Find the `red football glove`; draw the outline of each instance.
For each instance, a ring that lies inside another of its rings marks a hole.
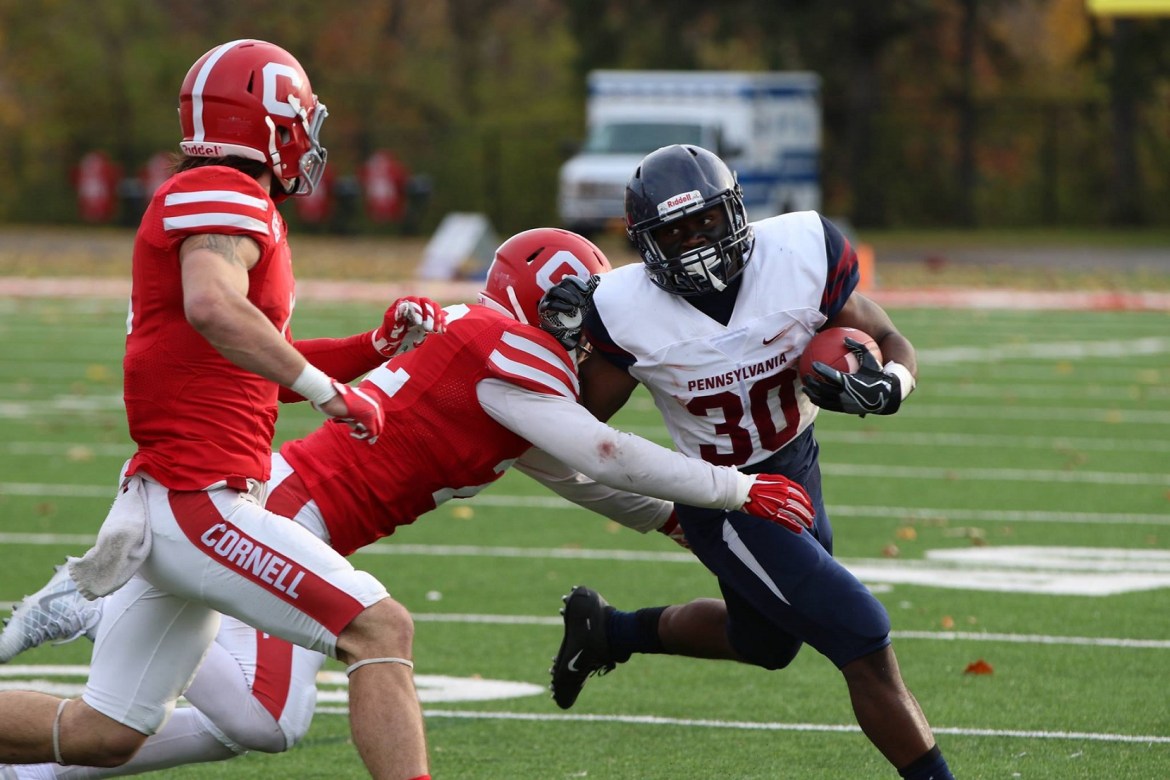
[[[673,511],[667,519],[657,530],[672,540],[685,549],[690,550],[691,546],[686,538],[685,534],[678,521],[677,511]]]
[[[784,526],[795,533],[801,533],[804,528],[812,529],[815,521],[815,510],[803,487],[781,475],[769,474],[757,474],[754,478],[748,497],[742,508],[746,513],[770,520]]]
[[[374,348],[387,359],[408,351],[420,345],[429,333],[443,333],[446,326],[446,313],[438,303],[428,298],[412,296],[397,299],[385,312],[383,324],[373,332],[372,336]]]
[[[378,399],[365,392],[334,380],[332,384],[338,396],[327,403],[333,407],[339,400],[344,406],[344,412],[335,414],[325,409],[324,405],[312,404],[315,408],[328,416],[331,421],[348,425],[352,429],[350,436],[374,444],[381,432],[384,424],[384,413]]]

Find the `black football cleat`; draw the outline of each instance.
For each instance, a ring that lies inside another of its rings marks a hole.
[[[561,611],[564,622],[563,639],[550,671],[552,698],[561,709],[568,709],[573,706],[588,676],[607,674],[617,666],[611,657],[606,634],[606,617],[613,609],[598,593],[586,587],[576,586],[562,599],[566,605]]]

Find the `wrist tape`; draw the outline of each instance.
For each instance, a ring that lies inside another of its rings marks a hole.
[[[916,385],[916,380],[907,368],[898,362],[893,361],[889,361],[883,367],[884,372],[898,377],[900,382],[901,395],[902,401],[913,391]]]
[[[330,377],[310,363],[306,363],[305,367],[295,381],[289,386],[292,391],[300,395],[315,405],[319,406],[329,401],[337,395],[333,381]]]

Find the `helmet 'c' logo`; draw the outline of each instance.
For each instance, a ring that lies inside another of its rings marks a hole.
[[[296,69],[282,63],[268,62],[263,68],[263,103],[267,111],[273,115],[294,118],[297,114],[288,101],[288,95],[299,91],[302,86],[301,76]],[[278,79],[284,77],[292,84],[283,90],[278,89]]]
[[[559,250],[543,263],[535,272],[535,280],[541,289],[547,291],[566,276],[575,275],[587,280],[592,274],[580,260],[571,252],[567,250]]]
[[[674,210],[692,203],[701,203],[705,202],[703,197],[697,189],[689,192],[678,194],[669,198],[658,205],[657,210],[660,216],[668,213]]]

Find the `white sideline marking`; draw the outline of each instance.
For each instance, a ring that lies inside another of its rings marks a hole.
[[[560,722],[620,723],[632,725],[673,726],[761,731],[782,731],[836,733],[860,733],[860,728],[853,724],[827,724],[731,721],[711,719],[685,719],[654,716],[500,712],[424,709],[424,718],[442,718]],[[458,678],[434,675],[417,675],[420,701],[480,701],[538,695],[546,692],[543,686],[520,682]],[[87,678],[89,669],[87,665],[29,665],[0,667],[0,690],[14,690],[32,687],[42,692],[63,696],[79,696],[82,682],[57,682],[53,679],[24,679],[33,674],[51,678],[68,677]],[[1170,737],[1157,735],[1130,735],[1110,733],[933,727],[935,733],[963,736],[992,737],[1011,737],[1029,739],[1056,739],[1147,744],[1170,744]],[[315,714],[348,715],[348,708],[346,702],[344,673],[327,671],[319,674],[318,680],[322,687],[322,705],[315,707]]]
[[[1060,421],[1084,424],[1093,423],[1102,423],[1110,425],[1170,425],[1170,412],[1098,407],[1088,408],[1056,407],[993,404],[963,406],[943,404],[930,404],[917,401],[909,404],[899,413],[911,417],[940,418],[949,419],[956,418],[990,420]]]
[[[429,718],[483,719],[496,720],[562,722],[619,723],[633,725],[670,726],[765,731],[817,732],[836,733],[860,733],[860,727],[850,724],[826,724],[730,721],[707,719],[686,719],[655,716],[638,716],[581,714],[494,712],[426,709],[423,716]],[[962,736],[1093,741],[1147,744],[1170,744],[1170,736],[1150,735],[1133,735],[1086,732],[1013,730],[1007,729],[974,729],[950,727],[931,727],[934,733]],[[348,714],[347,710],[339,708],[318,708],[315,712],[323,714]]]
[[[1112,358],[1159,355],[1170,352],[1170,338],[1158,337],[1137,338],[1139,339],[1016,344],[1003,343],[988,347],[958,347],[918,350],[918,361],[923,366],[960,363],[998,363],[1013,359],[1075,360],[1091,358]]]
[[[487,701],[543,695],[547,690],[545,686],[515,681],[441,675],[418,674],[413,677],[419,700],[424,703],[439,703]],[[60,678],[79,678],[83,680],[89,676],[89,667],[85,665],[43,665],[0,665],[0,691],[30,689],[70,698],[81,696],[84,691],[84,682]],[[318,701],[324,704],[348,704],[348,679],[343,671],[324,670],[317,673]]]
[[[1170,525],[1170,514],[1110,513],[1073,512],[1029,510],[977,510],[876,506],[827,505],[829,516],[902,518],[906,520],[931,520],[936,521],[1053,523],[1072,524]]]
[[[877,506],[862,506],[827,504],[830,516],[882,517],[915,520],[970,522],[1027,522],[1093,524],[1123,524],[1170,525],[1170,514],[1136,513],[1107,513],[1039,510],[975,510],[933,507]],[[588,511],[566,500],[553,496],[524,496],[486,493],[469,500],[471,506],[546,509],[556,511]],[[0,495],[38,495],[50,497],[106,498],[112,500],[113,488],[39,485],[40,490],[21,492],[7,489],[11,483],[0,483]],[[87,546],[93,543],[93,535],[43,534],[0,534],[0,541],[27,544],[81,543]]]
[[[959,481],[970,480],[975,481],[1057,483],[1087,483],[1109,485],[1137,485],[1170,486],[1170,473],[1155,473],[1094,471],[1087,470],[962,468],[899,466],[831,463],[821,463],[822,473],[837,476],[855,476],[868,478]],[[1,482],[0,495],[71,497],[102,497],[113,498],[114,486],[78,485],[46,483]]]
[[[1089,483],[1111,485],[1145,485],[1170,486],[1170,474],[1160,473],[1107,472],[1101,471],[1036,469],[1030,470],[1018,469],[968,468],[889,466],[821,463],[821,472],[833,475],[881,478],[936,479],[951,481],[971,480],[1073,483]]]
[[[1135,452],[1139,451],[1170,452],[1170,440],[1161,440],[1048,436],[1028,436],[919,432],[896,432],[836,431],[816,430],[816,438],[821,444],[838,443],[861,445],[932,447],[943,446],[965,448],[1041,449],[1050,451],[1067,450],[1089,450]]]

